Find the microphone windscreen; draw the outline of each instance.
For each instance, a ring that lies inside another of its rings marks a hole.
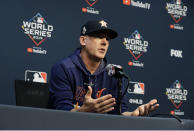
[[[115,69],[113,65],[114,64],[108,64],[106,67],[107,72],[108,70],[108,75],[111,76],[113,76],[115,73]]]

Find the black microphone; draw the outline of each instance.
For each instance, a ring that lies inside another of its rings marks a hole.
[[[128,82],[129,81],[129,77],[123,72],[123,70],[122,66],[113,64],[109,64],[106,66],[107,72],[108,70],[108,75],[114,77],[116,77],[118,80],[118,87],[116,101],[117,105],[116,103],[116,107],[115,109],[117,113],[118,114],[120,115],[122,110],[122,106],[120,105],[122,105],[122,101],[124,94],[122,96],[122,79],[123,77],[127,78]]]
[[[108,70],[108,75],[111,76],[119,78],[124,77],[128,79],[130,78],[123,72],[123,70],[122,66],[113,64],[109,64],[106,66],[107,72]]]

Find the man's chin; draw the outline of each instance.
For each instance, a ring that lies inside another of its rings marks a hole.
[[[103,55],[104,56],[100,55],[96,57],[95,58],[96,61],[102,61],[100,60],[104,59],[105,56]]]
[[[98,59],[99,58],[100,59],[104,59],[105,55],[99,55]]]

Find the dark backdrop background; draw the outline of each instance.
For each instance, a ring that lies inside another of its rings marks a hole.
[[[166,3],[177,2],[172,0],[162,0],[158,1],[152,0],[142,0],[139,2],[150,3],[150,9],[139,8],[132,5],[128,6],[123,4],[123,0],[87,0],[91,3],[96,2],[92,7],[84,0],[65,1],[59,0],[51,1],[53,0],[19,0],[15,1],[11,0],[2,0],[0,6],[1,21],[0,22],[1,49],[0,54],[1,59],[0,72],[1,72],[0,79],[0,103],[5,104],[14,105],[15,101],[14,80],[24,80],[26,70],[45,72],[47,73],[47,79],[49,79],[50,71],[51,66],[57,61],[73,52],[79,45],[78,39],[79,37],[81,25],[88,20],[95,19],[103,19],[109,23],[119,33],[119,37],[110,41],[110,47],[106,58],[112,63],[123,65],[125,71],[131,78],[132,82],[142,82],[145,86],[144,95],[134,94],[129,94],[129,99],[138,100],[136,101],[143,100],[143,104],[153,98],[157,98],[160,104],[160,108],[154,113],[169,113],[173,111],[185,114],[180,116],[181,118],[194,119],[194,96],[192,95],[194,92],[194,69],[193,71],[194,61],[193,57],[194,55],[194,2],[191,0],[181,2],[188,8],[187,12],[187,16],[183,17],[179,23],[178,21],[179,26],[183,26],[184,30],[173,29],[169,28],[170,24],[176,24],[166,9]],[[28,21],[36,15],[39,12],[47,22],[54,27],[51,38],[47,38],[43,43],[38,46],[36,46],[30,38],[26,35],[21,27],[23,25],[23,21]],[[129,37],[136,29],[144,39],[149,42],[148,52],[142,55],[137,61],[144,63],[144,67],[129,66],[127,62],[134,60],[132,56],[122,43],[123,43],[125,37]],[[177,79],[184,89],[188,90],[187,98],[177,109],[168,98],[166,95],[166,88],[169,88]],[[42,50],[46,50],[47,54],[31,53],[27,52],[27,48],[32,48],[34,47],[38,47]],[[182,52],[183,58],[179,58],[174,56],[170,56],[170,49],[181,50]],[[82,8],[92,9],[95,11],[99,11],[99,14],[95,14],[87,12],[82,12]],[[140,105],[136,102],[130,102],[130,110]]]

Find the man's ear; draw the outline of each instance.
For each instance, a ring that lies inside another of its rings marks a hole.
[[[84,36],[80,36],[80,44],[81,46],[85,46],[86,45],[85,41],[86,37]]]

